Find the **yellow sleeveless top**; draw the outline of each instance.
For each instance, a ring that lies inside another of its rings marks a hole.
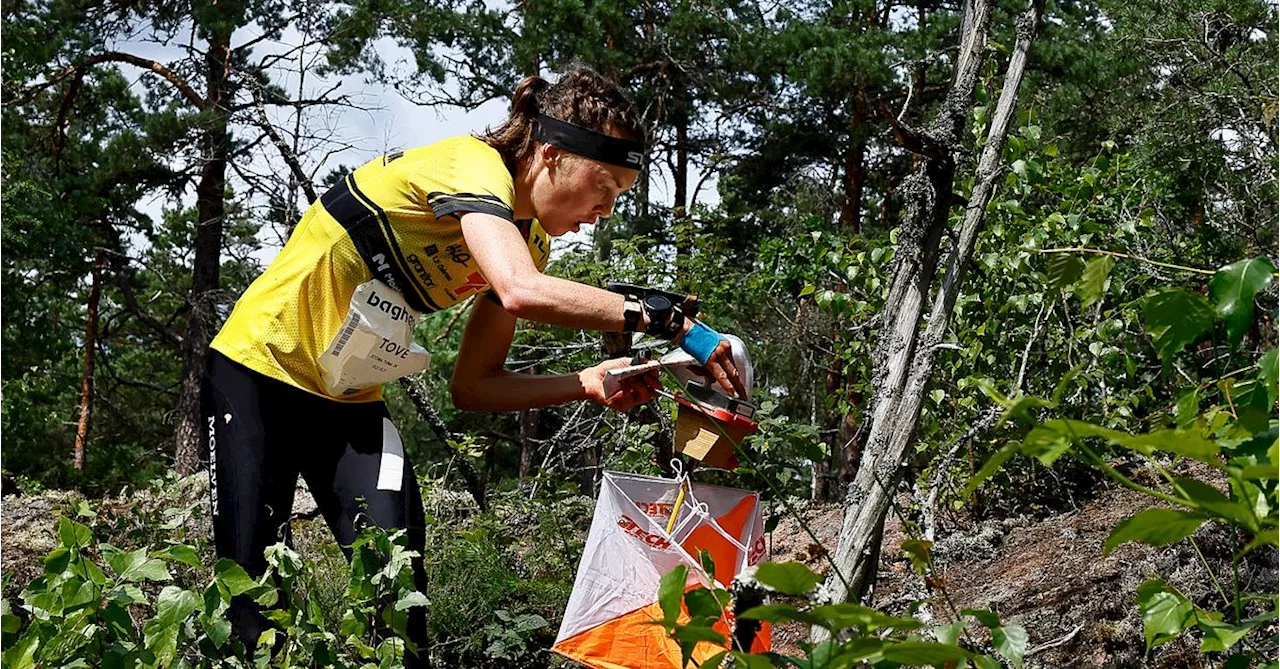
[[[474,137],[464,136],[382,156],[365,164],[329,190],[307,210],[279,255],[242,295],[211,347],[257,372],[318,395],[352,403],[381,400],[381,385],[336,396],[325,389],[318,360],[342,328],[354,293],[359,286],[376,279],[398,293],[409,307],[422,313],[445,309],[473,295],[491,291],[464,241],[459,217],[466,212],[483,212],[511,220],[525,236],[531,256],[539,270],[545,269],[550,249],[549,237],[536,220],[514,222],[514,182],[497,151]]]

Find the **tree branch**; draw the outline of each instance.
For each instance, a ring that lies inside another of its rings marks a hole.
[[[31,86],[20,96],[9,104],[20,104],[28,101],[41,91],[55,85],[65,79],[72,76],[82,77],[89,68],[106,62],[122,62],[155,72],[171,83],[188,102],[197,108],[202,110],[208,107],[208,101],[196,92],[190,84],[163,64],[153,60],[122,52],[110,51],[88,57],[79,63],[69,66],[44,82]]]
[[[247,83],[256,106],[257,116],[257,125],[265,132],[284,160],[289,167],[294,177],[303,190],[309,203],[314,203],[318,198],[315,188],[303,169],[298,158],[276,130],[267,115],[261,101],[260,95],[262,91],[260,83],[252,77],[244,77],[244,81]]]

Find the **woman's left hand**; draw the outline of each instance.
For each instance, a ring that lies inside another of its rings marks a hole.
[[[628,358],[616,358],[583,370],[579,374],[579,378],[589,399],[601,405],[620,412],[624,412],[654,399],[661,385],[657,368],[649,372],[619,380],[619,389],[606,397],[604,386],[605,375],[610,370],[630,366],[633,362]]]

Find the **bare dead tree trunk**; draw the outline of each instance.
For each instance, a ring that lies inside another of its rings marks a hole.
[[[206,74],[208,85],[207,110],[210,116],[202,144],[205,161],[197,188],[197,218],[194,245],[194,256],[187,331],[183,341],[183,365],[175,434],[175,469],[181,475],[189,475],[199,469],[201,460],[201,381],[213,324],[214,308],[220,286],[220,255],[223,239],[223,219],[225,211],[226,170],[231,149],[228,133],[228,111],[224,103],[229,99],[230,32],[224,29],[211,37],[206,59]]]
[[[106,265],[106,255],[104,249],[99,248],[95,253],[91,277],[91,285],[88,299],[84,349],[84,360],[80,396],[80,414],[74,448],[74,468],[83,471],[85,460],[85,448],[90,429],[94,384],[94,368],[97,340],[102,274]]]
[[[922,157],[920,167],[900,187],[905,200],[905,218],[895,258],[894,277],[884,311],[876,359],[875,387],[867,446],[857,476],[846,492],[844,517],[834,561],[841,574],[847,575],[848,588],[835,572],[824,581],[823,594],[826,601],[844,601],[866,587],[867,564],[878,560],[876,545],[906,451],[918,423],[922,400],[936,361],[937,347],[947,330],[965,269],[971,258],[995,182],[1001,171],[1000,159],[1029,52],[1038,25],[1043,0],[1030,0],[1017,23],[1017,39],[1005,76],[1003,88],[978,165],[975,185],[965,208],[960,234],[946,261],[944,279],[931,300],[929,316],[924,318],[925,301],[929,299],[940,251],[940,238],[947,219],[955,173],[955,151],[973,107],[973,93],[984,57],[993,0],[970,0],[966,5],[954,78],[945,102],[927,132],[922,133],[890,121],[899,140]],[[825,633],[818,628],[811,638],[825,640]]]

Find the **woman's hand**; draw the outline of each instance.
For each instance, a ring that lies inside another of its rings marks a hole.
[[[633,362],[628,358],[615,358],[581,371],[578,376],[589,399],[599,404],[620,412],[625,412],[636,406],[649,402],[657,396],[656,389],[661,388],[657,367],[649,372],[620,380],[619,389],[609,396],[605,396],[604,383],[605,375],[610,370],[630,366]]]
[[[733,361],[732,346],[727,339],[721,338],[719,343],[712,352],[707,361],[700,371],[715,381],[724,391],[728,396],[746,399],[748,394]],[[674,342],[678,344],[683,337],[694,325],[697,321],[692,318],[686,318],[682,333]]]

